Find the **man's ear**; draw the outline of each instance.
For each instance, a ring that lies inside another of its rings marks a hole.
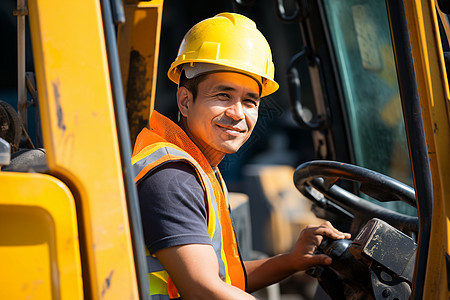
[[[188,113],[188,110],[193,100],[193,96],[191,92],[186,88],[182,86],[178,88],[177,95],[177,104],[180,112],[182,116],[186,117]]]

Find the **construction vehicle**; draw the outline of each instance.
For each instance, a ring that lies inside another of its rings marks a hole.
[[[280,242],[284,233],[257,231],[267,226],[258,222],[282,222],[290,219],[288,212],[271,204],[274,198],[286,199],[294,188],[298,198],[311,200],[314,214],[353,234],[352,239],[337,243],[327,240],[317,249],[334,257],[333,266],[313,268],[306,273],[318,279],[321,287],[315,296],[336,299],[449,299],[449,227],[450,137],[448,76],[445,63],[449,46],[449,2],[435,0],[387,1],[281,1],[272,2],[239,0],[206,4],[199,1],[178,2],[118,0],[80,1],[21,0],[2,2],[2,11],[17,18],[17,43],[4,43],[4,50],[17,48],[17,100],[1,101],[0,178],[0,299],[150,299],[139,207],[130,159],[134,138],[147,121],[155,106],[156,86],[164,99],[166,65],[158,69],[166,57],[173,58],[177,49],[166,51],[165,46],[178,44],[182,36],[165,34],[164,20],[167,15],[171,23],[165,25],[183,31],[197,21],[225,10],[232,10],[246,14],[254,19],[273,47],[280,92],[267,100],[259,125],[266,131],[286,116],[287,110],[296,122],[276,126],[289,139],[291,149],[303,154],[288,162],[259,156],[259,161],[249,159],[262,151],[259,142],[267,144],[267,139],[260,137],[236,154],[237,168],[231,159],[224,162],[224,174],[229,174],[231,191],[247,194],[249,198],[252,244],[248,247],[268,253],[282,251],[292,240]],[[290,172],[291,188],[271,189],[272,177],[262,180],[261,174],[275,174],[275,169]],[[8,55],[1,66],[2,80],[0,98],[7,98],[5,81],[14,74],[8,66],[16,59]],[[196,11],[188,20],[177,17],[177,8],[184,15]],[[241,170],[243,175],[232,181],[235,170]],[[257,198],[266,198],[267,202],[258,208]],[[170,111],[169,104],[159,107]],[[182,20],[190,24],[182,28]]]

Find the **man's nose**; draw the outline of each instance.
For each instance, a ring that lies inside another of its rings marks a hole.
[[[234,120],[241,120],[245,118],[243,107],[241,102],[240,101],[236,101],[234,104],[227,108],[226,112],[226,115]]]

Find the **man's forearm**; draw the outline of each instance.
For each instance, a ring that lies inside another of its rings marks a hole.
[[[246,269],[248,282],[247,289],[250,293],[275,283],[280,281],[296,272],[297,271],[290,262],[289,254],[281,254],[276,256],[265,259],[251,261],[247,261],[244,263]]]
[[[183,299],[207,300],[212,299],[221,299],[225,300],[232,299],[242,299],[255,300],[253,296],[240,289],[226,283],[220,279],[217,259],[214,250],[211,245],[195,244],[187,244],[189,245],[176,246],[160,250],[156,254],[158,259],[171,277]]]

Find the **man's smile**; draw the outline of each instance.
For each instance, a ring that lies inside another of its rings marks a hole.
[[[243,129],[237,126],[233,126],[221,124],[216,123],[216,126],[220,128],[220,129],[233,136],[238,136],[246,132],[247,131],[245,128]]]

